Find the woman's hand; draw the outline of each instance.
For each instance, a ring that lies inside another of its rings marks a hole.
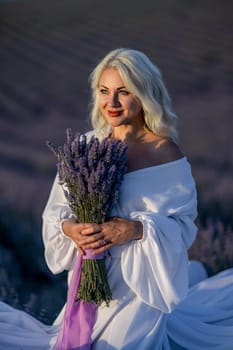
[[[85,254],[85,250],[89,249],[93,249],[93,254],[98,254],[108,249],[114,245],[120,245],[132,240],[142,239],[143,233],[142,222],[125,219],[119,217],[115,217],[110,220],[102,224],[88,223],[78,223],[74,220],[67,220],[63,222],[62,226],[64,233],[74,241],[80,254]]]
[[[110,220],[102,224],[98,224],[88,223],[78,224],[81,229],[77,239],[78,241],[78,247],[84,251],[87,249],[94,249],[93,253],[96,254],[100,253],[108,249],[114,245],[121,245],[131,240],[141,239],[143,235],[143,230],[142,223],[138,221],[129,220],[118,217],[115,217]]]
[[[83,249],[79,246],[79,241],[83,238],[82,235],[82,231],[84,228],[84,224],[77,223],[74,219],[69,219],[62,222],[62,229],[65,235],[74,241],[78,250],[81,255],[84,255],[85,253]]]

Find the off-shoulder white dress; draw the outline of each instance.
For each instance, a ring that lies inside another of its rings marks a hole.
[[[185,157],[175,161],[127,173],[121,187],[120,199],[112,214],[141,221],[143,225],[143,239],[110,248],[110,254],[106,261],[109,283],[114,297],[109,307],[102,305],[98,308],[97,317],[92,336],[92,350],[163,350],[178,349],[195,350],[210,349],[233,350],[233,270],[229,270],[208,279],[200,263],[188,263],[187,250],[195,239],[196,229],[194,222],[196,215],[196,190],[189,163]],[[53,273],[58,273],[68,269],[70,279],[77,251],[73,241],[64,235],[61,229],[61,221],[72,216],[71,210],[66,202],[62,189],[56,178],[49,199],[43,214],[43,235],[46,262]],[[64,312],[62,311],[52,326],[45,326],[25,313],[16,310],[2,303],[0,307],[0,350],[13,349],[33,350],[52,349]]]

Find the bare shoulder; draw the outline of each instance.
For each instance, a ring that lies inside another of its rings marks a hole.
[[[174,161],[183,158],[184,156],[179,146],[174,142],[172,140],[163,138],[156,146],[155,149],[156,152],[158,152],[161,164],[162,163],[164,163]]]
[[[150,133],[148,133],[147,138],[142,142],[128,143],[128,171],[132,171],[148,167],[155,166],[174,161],[180,159],[184,157],[179,147],[176,143],[169,139]]]

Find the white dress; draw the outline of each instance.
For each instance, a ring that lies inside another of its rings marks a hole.
[[[114,297],[109,307],[102,305],[98,308],[97,317],[92,336],[92,350],[199,350],[206,349],[229,350],[233,348],[233,270],[229,269],[211,278],[207,278],[201,264],[188,262],[187,251],[196,236],[196,227],[194,223],[196,216],[196,191],[189,163],[185,157],[176,161],[131,172],[125,175],[121,188],[119,202],[112,214],[131,219],[140,220],[143,224],[143,239],[109,249],[111,256],[106,259],[109,283]],[[0,303],[0,350],[33,350],[52,349],[64,312],[64,308],[52,326],[45,326],[27,314]],[[69,269],[69,279],[77,252],[74,242],[64,235],[61,229],[61,221],[72,216],[71,210],[66,202],[62,189],[56,179],[43,215],[43,235],[46,262],[53,273],[58,273]]]

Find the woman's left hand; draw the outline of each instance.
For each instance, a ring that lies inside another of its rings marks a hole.
[[[115,245],[121,245],[131,240],[137,240],[142,238],[143,234],[143,226],[141,222],[137,221],[130,220],[118,217],[114,217],[106,222],[102,224],[85,223],[81,233],[83,237],[78,243],[80,248],[84,250],[93,249],[93,254],[98,254],[103,252],[111,247]]]

